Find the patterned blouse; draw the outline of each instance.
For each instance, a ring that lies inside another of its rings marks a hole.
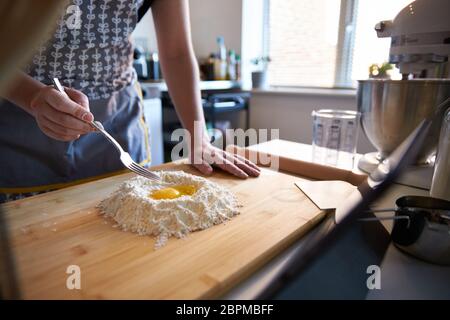
[[[136,25],[138,18],[138,10],[142,4],[143,0],[72,0],[57,22],[55,31],[37,49],[27,69],[27,73],[40,82],[50,84],[53,77],[58,77],[64,85],[78,89],[85,93],[90,100],[106,99],[113,93],[129,85],[137,77],[132,67],[133,55],[133,47],[129,37]]]

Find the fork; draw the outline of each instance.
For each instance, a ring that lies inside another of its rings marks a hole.
[[[129,153],[124,150],[121,146],[104,128],[102,124],[98,121],[93,121],[89,124],[99,132],[102,133],[105,138],[111,143],[112,143],[119,153],[120,155],[120,159],[123,165],[130,170],[135,173],[142,176],[152,180],[160,181],[160,177],[156,174],[147,169],[134,161],[129,154]],[[53,83],[56,89],[63,94],[68,95],[65,91],[58,78],[53,78]]]

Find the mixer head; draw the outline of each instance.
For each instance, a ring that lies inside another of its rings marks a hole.
[[[416,0],[401,10],[393,20],[381,21],[375,27],[378,37],[391,37],[391,45],[390,49],[389,62],[396,64],[403,76],[404,80],[412,78],[450,78],[449,66],[450,48],[450,20],[448,14],[450,11],[450,1],[446,0]]]

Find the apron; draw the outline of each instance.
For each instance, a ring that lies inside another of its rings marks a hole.
[[[144,120],[142,96],[135,72],[132,67],[133,51],[130,35],[136,25],[142,0],[73,0],[57,23],[57,28],[48,40],[39,47],[27,69],[29,75],[45,84],[50,84],[53,77],[58,77],[63,85],[82,91],[89,97],[90,109],[94,116],[131,156],[135,161],[144,165],[150,164],[149,132]],[[7,101],[3,101],[0,106],[2,113],[0,120],[0,202],[21,197],[16,194],[28,194],[61,188],[114,174],[125,169],[120,161],[118,152],[101,134],[93,132],[82,136],[77,140],[69,142],[61,142],[46,136],[39,128],[34,118],[22,109]]]

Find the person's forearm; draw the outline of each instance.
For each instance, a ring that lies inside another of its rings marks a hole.
[[[14,79],[12,83],[3,96],[8,100],[29,113],[33,116],[33,112],[31,106],[31,100],[41,88],[45,86],[45,85],[24,73],[20,71]]]
[[[161,57],[161,62],[163,71],[170,95],[174,103],[178,115],[184,127],[193,135],[194,133],[194,122],[200,123],[204,130],[206,129],[200,93],[199,82],[199,73],[197,63],[193,53],[186,49],[186,53],[167,57]],[[203,129],[202,134],[206,135]]]

